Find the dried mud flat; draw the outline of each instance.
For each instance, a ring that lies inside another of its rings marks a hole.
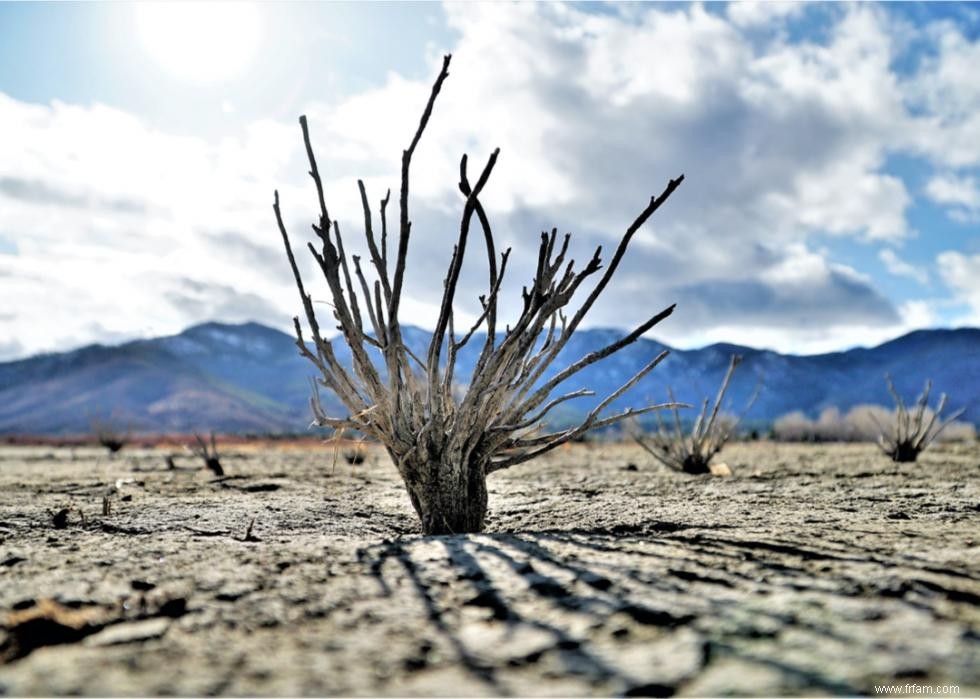
[[[870,694],[881,684],[958,685],[961,695],[980,695],[980,446],[945,446],[922,456],[919,464],[895,465],[868,446],[762,445],[735,445],[724,453],[734,477],[695,479],[663,471],[632,446],[575,446],[491,478],[491,527],[482,535],[422,538],[393,469],[378,451],[353,468],[324,449],[239,450],[223,457],[227,477],[217,479],[184,456],[168,471],[161,450],[130,451],[110,460],[94,449],[0,448],[0,692],[12,695],[562,695]],[[102,515],[106,487],[118,483],[109,515]]]

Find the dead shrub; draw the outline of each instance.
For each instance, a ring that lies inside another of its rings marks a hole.
[[[965,408],[960,409],[945,419],[939,419],[947,403],[947,395],[942,393],[934,411],[929,409],[928,402],[932,384],[928,379],[911,412],[906,406],[905,402],[895,388],[890,376],[886,375],[888,389],[896,403],[897,409],[894,421],[890,424],[880,424],[881,432],[878,441],[879,446],[893,461],[906,463],[916,461],[919,454],[923,451],[942,433],[945,428],[964,412]]]
[[[604,416],[604,411],[662,360],[666,353],[652,359],[631,379],[601,402],[577,426],[550,432],[543,420],[556,405],[593,392],[583,389],[552,398],[555,389],[586,367],[629,345],[672,312],[672,306],[654,315],[623,338],[589,354],[545,379],[545,374],[616,271],[633,236],[680,184],[684,176],[671,180],[662,193],[654,197],[629,226],[606,267],[580,307],[568,316],[564,312],[583,283],[601,270],[600,247],[579,272],[567,255],[570,237],[559,240],[556,229],[541,235],[534,277],[524,289],[519,317],[502,331],[498,331],[498,297],[511,249],[498,253],[491,226],[480,199],[500,152],[493,151],[475,181],[470,181],[467,156],[461,157],[458,188],[464,200],[461,221],[444,282],[441,305],[427,351],[418,356],[404,343],[399,315],[412,224],[409,211],[410,165],[447,74],[451,57],[446,56],[410,145],[402,153],[396,245],[389,251],[387,209],[391,192],[380,202],[380,242],[375,235],[375,222],[363,182],[359,182],[366,242],[376,279],[371,284],[356,254],[348,260],[338,224],[329,215],[305,117],[300,118],[306,152],[318,199],[319,221],[314,227],[320,246],[307,245],[330,289],[333,318],[352,354],[351,366],[341,363],[325,337],[295,260],[276,194],[273,208],[312,337],[308,346],[299,319],[294,319],[298,350],[318,369],[317,383],[335,394],[349,414],[338,418],[325,414],[315,385],[311,402],[316,425],[365,434],[383,444],[401,476],[425,534],[482,531],[487,509],[486,476],[533,459],[589,431],[663,406],[649,406]],[[482,310],[475,324],[458,336],[454,324],[454,300],[474,217],[482,230],[488,266],[488,290],[480,299]],[[463,387],[455,376],[457,355],[482,327],[486,332],[473,372]]]
[[[216,445],[215,433],[211,430],[210,435],[210,447],[207,441],[198,434],[194,434],[196,446],[190,449],[193,453],[204,461],[205,467],[213,472],[215,476],[222,477],[224,472],[220,462],[220,457]]]
[[[114,455],[123,449],[129,441],[129,434],[108,420],[95,419],[91,421],[92,430],[97,442],[108,451],[110,456]]]
[[[636,442],[662,464],[673,470],[693,475],[702,475],[710,472],[710,462],[731,437],[739,422],[741,417],[721,413],[721,406],[735,370],[742,360],[741,356],[733,355],[715,400],[709,411],[709,399],[704,399],[702,409],[689,434],[683,428],[678,408],[672,407],[673,420],[669,427],[661,415],[657,413],[658,430],[645,435],[636,430],[633,435]],[[754,394],[742,414],[748,411],[755,399]],[[668,388],[671,401],[675,403],[673,392]]]
[[[352,449],[344,450],[344,459],[348,465],[360,465],[364,463],[366,459],[366,453],[363,447],[359,443]]]

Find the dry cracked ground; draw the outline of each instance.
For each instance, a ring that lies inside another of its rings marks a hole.
[[[184,455],[169,469],[162,450],[128,450],[111,460],[95,450],[7,447],[0,452],[0,692],[10,695],[572,695],[874,694],[875,684],[957,685],[961,695],[980,695],[980,446],[948,445],[924,454],[917,464],[894,465],[869,445],[760,445],[734,445],[723,454],[735,476],[692,478],[664,471],[631,446],[578,445],[491,478],[491,520],[487,534],[422,538],[394,470],[381,454],[371,451],[361,465],[334,464],[331,448],[238,448],[223,457],[227,476],[218,479]]]

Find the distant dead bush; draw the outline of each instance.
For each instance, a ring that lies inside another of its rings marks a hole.
[[[912,410],[908,409],[904,400],[895,388],[890,376],[886,376],[886,381],[890,392],[896,403],[895,419],[889,424],[882,424],[878,442],[883,451],[896,462],[915,462],[920,453],[926,449],[965,409],[961,409],[944,419],[939,418],[947,403],[947,395],[942,393],[935,409],[931,410],[928,405],[931,383],[928,379]]]
[[[362,465],[366,459],[366,454],[362,445],[358,442],[353,449],[348,449],[344,451],[344,458],[347,464],[352,465]]]
[[[118,425],[111,421],[106,419],[92,419],[91,424],[92,430],[96,440],[101,446],[105,448],[111,456],[121,451],[130,439],[129,433],[121,429]]]
[[[673,407],[673,421],[669,426],[661,415],[657,412],[658,430],[645,435],[636,430],[633,436],[638,444],[660,462],[671,469],[693,475],[710,473],[710,461],[731,437],[741,417],[721,413],[721,406],[733,374],[743,358],[735,355],[731,360],[715,400],[709,411],[709,399],[705,398],[700,412],[689,435],[683,428],[678,408]],[[742,414],[749,409],[754,401],[754,395]],[[675,402],[673,392],[668,389],[671,401]]]
[[[603,268],[599,248],[580,271],[568,256],[569,236],[558,239],[556,230],[541,235],[533,277],[523,291],[518,317],[501,332],[498,328],[498,297],[511,249],[498,255],[491,226],[480,199],[500,152],[494,151],[474,182],[469,179],[467,156],[461,157],[458,186],[463,198],[461,221],[443,284],[442,298],[427,351],[416,354],[404,343],[399,315],[412,225],[409,212],[409,178],[411,162],[448,72],[450,57],[446,56],[410,145],[402,154],[396,243],[388,250],[387,195],[380,203],[380,241],[375,235],[375,222],[363,182],[359,184],[369,262],[377,278],[371,283],[358,255],[347,256],[338,223],[330,217],[305,117],[300,118],[307,158],[318,200],[319,220],[314,227],[320,245],[307,245],[330,291],[331,326],[336,325],[351,352],[351,364],[341,363],[324,334],[294,257],[276,193],[273,208],[312,337],[308,346],[299,319],[294,319],[298,350],[317,368],[319,385],[335,394],[349,415],[330,416],[324,411],[315,386],[312,404],[316,424],[338,430],[348,429],[374,438],[384,445],[401,476],[425,534],[438,534],[482,531],[487,510],[486,475],[531,460],[587,432],[663,406],[652,406],[603,415],[609,406],[650,372],[667,353],[654,357],[630,380],[596,405],[582,422],[563,430],[549,430],[543,420],[556,405],[593,392],[581,389],[551,398],[557,387],[589,366],[629,345],[672,312],[672,306],[654,315],[623,338],[585,356],[558,372],[547,373],[617,269],[633,236],[680,184],[684,176],[671,180],[662,193],[654,197],[630,225],[580,308],[565,315],[577,291]],[[454,302],[473,219],[479,221],[488,265],[488,290],[479,300],[482,310],[474,324],[458,335],[454,320]],[[457,354],[484,327],[481,352],[463,390],[455,377]]]
[[[216,445],[216,440],[214,431],[210,431],[210,444],[202,437],[196,433],[194,435],[196,446],[190,448],[193,454],[199,457],[204,463],[205,467],[211,471],[216,476],[220,477],[224,475],[224,471],[220,462],[220,457]]]

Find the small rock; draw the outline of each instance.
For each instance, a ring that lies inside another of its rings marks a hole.
[[[228,583],[221,588],[215,596],[215,600],[227,602],[235,602],[251,593],[256,589],[253,585],[241,583]]]
[[[165,617],[158,617],[144,620],[113,625],[108,627],[84,640],[83,644],[89,646],[105,646],[144,641],[162,637],[166,633],[172,621]]]
[[[728,477],[733,475],[733,472],[730,466],[726,463],[713,463],[709,465],[709,470],[711,474],[715,476]]]

